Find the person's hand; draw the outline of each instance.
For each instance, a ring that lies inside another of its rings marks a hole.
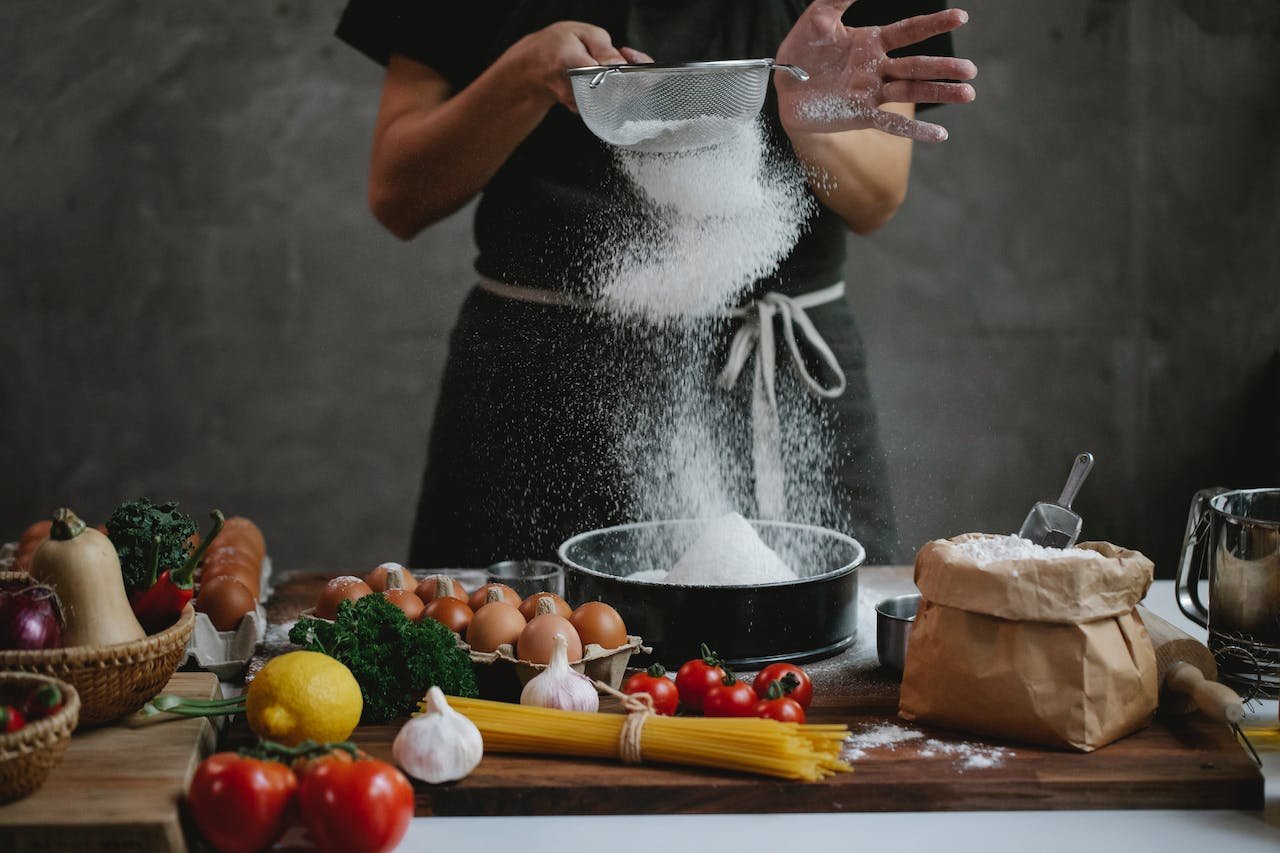
[[[557,101],[573,111],[577,111],[569,79],[564,73],[566,69],[586,66],[653,62],[651,58],[640,51],[627,47],[615,48],[608,32],[600,27],[575,21],[562,21],[527,35],[510,48],[504,58],[511,63],[525,84],[531,86],[535,94]]]
[[[969,20],[965,11],[953,9],[907,19],[879,27],[850,28],[843,25],[842,15],[856,0],[815,0],[804,12],[778,48],[776,62],[802,67],[811,77],[803,83],[784,70],[775,74],[781,121],[787,131],[826,132],[871,128],[920,141],[944,141],[948,132],[939,125],[922,122],[879,108],[884,103],[965,103],[976,97],[972,85],[938,80],[972,80],[976,75],[976,66],[969,60],[945,57],[911,56],[889,59],[887,52],[957,29]]]

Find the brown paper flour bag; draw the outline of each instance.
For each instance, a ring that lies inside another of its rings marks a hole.
[[[1150,639],[1134,609],[1151,583],[1153,563],[1141,554],[1102,542],[1089,542],[1061,552],[1047,552],[1015,537],[969,534],[926,544],[915,558],[915,582],[923,596],[908,646],[899,704],[899,716],[947,728],[1043,745],[1091,751],[1147,725],[1156,708],[1158,693],[1156,660]]]

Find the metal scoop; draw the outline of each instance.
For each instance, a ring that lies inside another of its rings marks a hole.
[[[1023,523],[1018,535],[1044,547],[1059,548],[1068,548],[1075,544],[1081,532],[1082,518],[1071,509],[1071,505],[1094,463],[1094,456],[1087,451],[1077,455],[1058,502],[1037,502],[1031,509]]]

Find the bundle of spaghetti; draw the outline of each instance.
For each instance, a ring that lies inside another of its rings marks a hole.
[[[623,741],[631,732],[624,732],[629,718],[644,717],[631,723],[639,727],[637,760],[733,770],[814,782],[838,772],[850,772],[851,766],[839,758],[842,743],[848,735],[847,726],[840,724],[798,724],[758,718],[673,717],[641,712],[626,714],[577,712],[450,696],[448,704],[471,720],[481,732],[485,751],[564,755],[617,759],[624,756]]]

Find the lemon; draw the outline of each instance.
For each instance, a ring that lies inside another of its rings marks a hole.
[[[329,742],[346,740],[357,725],[363,709],[360,687],[349,669],[339,661],[322,653],[296,650],[270,660],[250,683],[246,692],[246,717],[251,730],[260,737],[292,746],[306,740]]]

